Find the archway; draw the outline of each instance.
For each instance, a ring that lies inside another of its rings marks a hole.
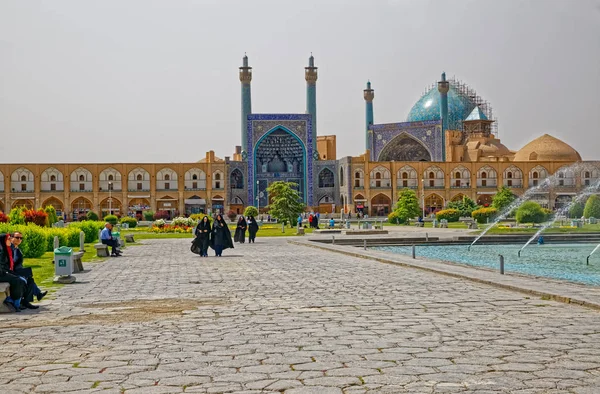
[[[282,127],[277,127],[263,136],[257,143],[254,155],[255,180],[258,184],[254,191],[253,201],[259,196],[258,204],[262,207],[267,206],[269,202],[269,197],[266,190],[270,183],[276,180],[281,181],[293,182],[297,184],[303,202],[307,203],[306,186],[306,176],[305,169],[307,164],[306,151],[304,145],[297,136]]]
[[[17,199],[19,200],[15,200],[12,204],[12,208],[17,208],[24,207],[24,208],[29,210],[34,208],[34,204],[32,200],[26,199]]]
[[[425,212],[428,213],[433,213],[443,208],[444,206],[444,199],[440,196],[438,194],[432,193],[434,194],[431,194],[425,198]]]
[[[211,201],[212,211],[216,214],[221,213],[221,214],[225,213],[224,210],[224,201],[225,201],[223,197],[219,195],[216,195],[212,197]]]
[[[318,208],[319,212],[323,214],[334,213],[335,209],[335,205],[333,197],[330,195],[323,195],[318,201]]]
[[[427,148],[420,142],[411,136],[405,133],[395,137],[384,147],[379,156],[378,161],[431,161],[431,154]]]
[[[354,196],[353,201],[353,202],[355,206],[356,213],[363,214],[367,207],[365,206],[367,201],[363,195],[362,194],[358,194]]]
[[[492,194],[482,194],[477,196],[477,204],[481,206],[487,207],[491,205],[492,204],[493,196]]]
[[[458,202],[463,201],[463,200],[465,196],[463,194],[459,193],[451,198],[451,201],[454,202]]]
[[[384,194],[379,194],[371,199],[371,216],[386,216],[390,213],[391,201],[389,197]]]
[[[236,196],[231,199],[230,207],[230,211],[231,209],[239,215],[244,213],[244,203],[242,199],[238,196]]]
[[[72,220],[78,220],[79,216],[88,214],[86,212],[92,211],[93,205],[91,201],[83,197],[79,197],[72,201],[71,204]]]
[[[123,214],[122,209],[122,205],[121,201],[113,197],[109,197],[104,199],[100,204],[101,216],[102,218],[107,215],[111,214],[112,215],[120,216]]]
[[[244,177],[242,173],[239,169],[235,169],[231,172],[230,177],[230,185],[231,189],[244,189]]]
[[[572,200],[572,196],[570,195],[558,195],[555,199],[554,209],[561,209],[569,204]]]
[[[43,202],[42,207],[45,208],[48,206],[53,206],[56,212],[57,216],[61,217],[63,215],[64,205],[60,200],[55,197],[51,197],[49,198]]]
[[[134,215],[138,220],[144,220],[143,211],[151,210],[150,201],[145,198],[134,198],[130,200],[129,199],[128,214],[130,216]]]
[[[334,181],[334,176],[333,172],[329,169],[325,168],[319,173],[318,178],[318,184],[320,188],[330,187],[334,187],[335,186]]]

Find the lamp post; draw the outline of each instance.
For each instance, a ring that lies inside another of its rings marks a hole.
[[[112,182],[108,182],[109,196],[108,200],[109,206],[109,215],[112,215],[112,197],[111,199],[112,193]]]
[[[423,221],[425,218],[425,190],[424,179],[422,179],[422,215]]]
[[[256,195],[257,204],[257,209],[260,215],[260,193],[259,186],[259,182],[258,180],[256,181],[257,187],[257,192],[256,190],[257,196]]]

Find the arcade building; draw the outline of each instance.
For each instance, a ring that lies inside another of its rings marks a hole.
[[[246,55],[239,70],[241,86],[241,135],[232,157],[218,158],[211,150],[201,161],[193,163],[0,164],[0,210],[6,212],[17,206],[36,208],[52,205],[71,220],[91,210],[97,213],[139,216],[145,211],[166,211],[172,216],[202,212],[208,213],[233,211],[241,214],[246,206],[253,205],[264,211],[269,202],[267,188],[271,182],[282,180],[296,183],[301,196],[308,209],[323,212],[360,212],[373,216],[385,216],[391,211],[400,191],[405,188],[414,189],[427,212],[433,212],[444,207],[448,202],[468,197],[483,205],[489,204],[500,187],[507,186],[517,196],[556,172],[558,181],[554,187],[542,190],[532,198],[546,208],[556,209],[569,202],[581,189],[598,181],[600,177],[600,161],[582,161],[578,152],[561,140],[546,134],[536,138],[517,151],[510,150],[498,140],[497,123],[490,103],[481,98],[473,88],[442,73],[440,80],[427,88],[402,121],[384,124],[375,123],[374,110],[375,91],[369,81],[363,92],[365,103],[365,152],[357,156],[336,157],[336,135],[319,135],[317,128],[317,91],[318,70],[312,54],[304,71],[306,86],[306,111],[293,114],[257,113],[252,111],[251,94],[252,69]]]

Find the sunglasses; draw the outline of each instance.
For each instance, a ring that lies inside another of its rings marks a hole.
[[[12,237],[16,239],[21,239],[22,241],[23,237],[18,236],[14,236],[16,237]]]

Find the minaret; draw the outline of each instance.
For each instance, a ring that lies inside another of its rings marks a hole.
[[[306,109],[306,113],[312,115],[312,138],[313,152],[316,152],[317,128],[316,98],[317,67],[314,66],[314,58],[311,52],[311,56],[309,58],[309,66],[305,68],[305,79],[307,83]]]
[[[366,104],[366,128],[365,132],[366,144],[366,150],[372,150],[371,142],[372,138],[369,132],[369,128],[374,122],[373,103],[374,95],[374,91],[371,87],[370,81],[368,81],[366,89],[364,91],[364,97]]]
[[[247,139],[247,119],[251,112],[251,91],[252,69],[253,68],[248,66],[248,58],[245,53],[243,60],[243,66],[239,68],[239,77],[241,84],[241,133],[242,153],[242,157],[245,158],[248,152]]]
[[[442,121],[442,161],[446,161],[446,154],[445,150],[446,146],[445,137],[445,133],[448,127],[448,100],[449,82],[445,80],[447,79],[444,71],[441,76],[441,81],[438,82],[438,90],[440,94],[440,114]]]

